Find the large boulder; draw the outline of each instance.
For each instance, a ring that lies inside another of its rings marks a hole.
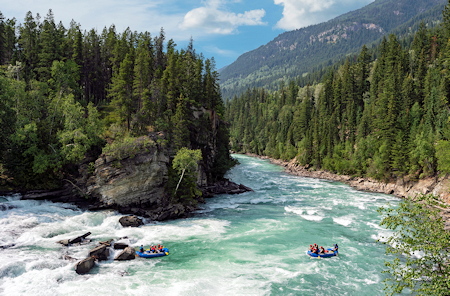
[[[135,250],[131,247],[126,247],[125,249],[116,256],[114,260],[134,260],[135,258]]]
[[[89,272],[95,265],[95,258],[93,257],[89,257],[82,260],[75,265],[75,270],[77,274],[85,274]]]
[[[90,257],[94,257],[98,259],[99,260],[107,260],[110,254],[108,245],[103,244],[101,245],[100,245],[91,250],[90,249],[89,255]]]
[[[144,224],[142,220],[136,216],[132,215],[133,216],[124,216],[119,219],[119,223],[124,227],[136,227],[140,226]]]

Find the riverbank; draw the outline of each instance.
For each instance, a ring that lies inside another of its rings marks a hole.
[[[261,156],[253,154],[245,154],[250,156],[269,160],[270,162],[284,167],[286,172],[295,175],[299,176],[323,179],[341,182],[348,184],[358,190],[395,195],[395,196],[403,198],[412,197],[422,194],[432,194],[438,196],[444,202],[450,204],[450,180],[448,176],[442,177],[427,178],[416,181],[409,180],[405,178],[398,179],[396,182],[383,182],[369,178],[357,177],[346,175],[341,175],[322,170],[311,170],[296,163],[294,159],[289,161],[285,161],[271,158],[266,156]]]
[[[414,197],[421,194],[432,194],[439,197],[443,203],[450,205],[450,180],[448,176],[442,177],[427,178],[416,181],[401,178],[394,182],[383,182],[369,178],[357,177],[346,175],[341,175],[322,170],[311,170],[298,164],[295,160],[285,161],[277,159],[273,159],[269,157],[252,154],[246,154],[250,156],[268,160],[272,163],[284,167],[286,172],[294,175],[336,181],[345,183],[358,190],[371,192],[388,194],[403,198]],[[450,231],[450,210],[443,209],[443,217],[445,220],[445,228]]]

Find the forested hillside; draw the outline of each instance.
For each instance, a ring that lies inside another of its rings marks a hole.
[[[226,106],[227,116],[231,123],[231,135],[232,149],[242,152],[249,152],[287,160],[295,158],[302,165],[316,169],[328,170],[336,173],[371,177],[381,180],[390,180],[401,177],[416,180],[424,177],[450,173],[450,67],[450,8],[448,4],[444,11],[444,22],[439,28],[429,29],[422,24],[410,43],[394,35],[384,38],[379,46],[370,50],[364,45],[356,59],[349,58],[338,69],[330,71],[320,83],[303,87],[293,82],[286,84],[280,91],[270,92],[261,88],[249,89],[242,95],[231,100]]]
[[[0,14],[0,151],[1,183],[27,188],[47,188],[58,187],[61,180],[76,172],[76,165],[88,158],[91,162],[103,151],[112,152],[126,150],[133,152],[135,139],[141,136],[147,136],[144,145],[157,145],[166,147],[172,157],[180,148],[201,149],[203,154],[203,166],[208,169],[209,179],[220,178],[229,168],[228,133],[224,125],[212,125],[211,121],[222,116],[224,109],[219,90],[214,61],[205,58],[195,52],[192,42],[186,49],[176,50],[174,40],[165,40],[164,30],[153,36],[148,32],[133,32],[128,29],[119,34],[113,25],[99,33],[93,29],[83,32],[79,24],[72,22],[67,30],[61,23],[56,23],[50,10],[43,20],[29,12],[21,24],[15,19],[6,19]],[[207,142],[215,143],[221,150],[212,152]],[[192,114],[197,110],[202,110],[201,114],[210,114],[197,119]]]
[[[368,45],[374,43],[379,43],[381,38],[391,33],[398,35],[406,35],[416,31],[421,21],[430,26],[434,26],[441,21],[445,0],[377,0],[365,7],[345,14],[327,22],[288,32],[281,34],[269,43],[242,55],[233,63],[220,71],[220,82],[224,98],[232,98],[235,94],[240,94],[250,87],[262,87],[273,90],[277,88],[282,80],[291,80],[298,77],[307,82],[314,81],[314,77],[302,77],[309,73],[316,72],[333,64],[343,59],[350,54],[356,54],[364,44]]]

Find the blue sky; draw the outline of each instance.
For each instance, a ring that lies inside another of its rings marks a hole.
[[[31,11],[33,16],[40,15],[42,20],[51,8],[56,22],[61,21],[67,29],[72,19],[80,24],[82,30],[89,30],[93,28],[100,32],[114,23],[119,34],[128,27],[132,30],[140,32],[148,31],[154,36],[158,35],[161,28],[164,28],[167,39],[173,39],[178,46],[185,47],[191,37],[194,41],[194,47],[198,53],[203,53],[206,58],[214,57],[218,69],[232,63],[242,54],[267,43],[283,32],[300,28],[326,21],[346,12],[360,8],[375,0],[120,0],[0,0],[0,10],[6,19],[16,18],[18,22],[22,23],[27,12]]]

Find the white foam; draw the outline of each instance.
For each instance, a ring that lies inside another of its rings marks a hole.
[[[315,209],[305,208],[301,208],[289,206],[288,206],[284,208],[286,212],[293,213],[300,216],[301,217],[306,220],[313,221],[320,221],[324,219],[325,217],[319,210]]]
[[[353,216],[349,215],[345,216],[333,218],[333,221],[338,224],[345,226],[348,226],[353,223]]]

